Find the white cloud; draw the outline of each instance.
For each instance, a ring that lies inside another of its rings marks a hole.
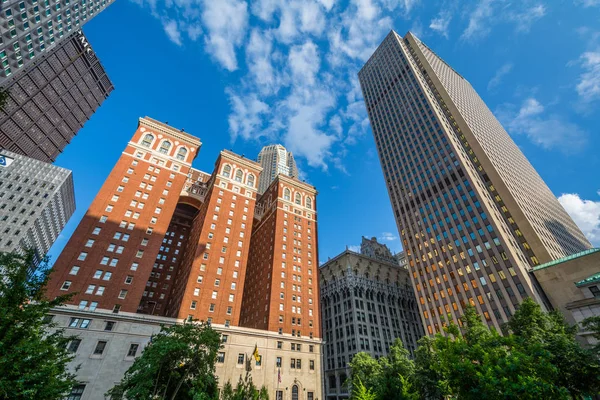
[[[257,95],[253,94],[243,98],[228,90],[232,111],[228,119],[231,137],[233,142],[237,137],[241,137],[246,140],[255,139],[266,133],[263,133],[263,118],[269,111],[269,106],[265,103],[259,100]]]
[[[289,58],[289,66],[294,80],[301,82],[306,85],[314,85],[316,79],[316,75],[320,67],[320,59],[316,45],[312,41],[308,41],[302,45],[294,46],[290,49]]]
[[[394,241],[398,239],[398,236],[390,232],[383,232],[379,238],[379,240],[386,241]]]
[[[347,250],[349,250],[356,253],[360,253],[361,251],[361,246],[359,245],[350,245],[346,247],[349,249]]]
[[[501,84],[503,77],[512,71],[513,65],[512,63],[506,63],[497,70],[494,76],[489,82],[487,88],[488,90],[492,90],[499,86]]]
[[[583,7],[587,7],[600,6],[600,0],[576,0],[573,2],[577,5],[582,5]]]
[[[546,8],[541,3],[536,5],[528,8],[519,12],[510,13],[508,18],[517,24],[517,31],[528,32],[530,29],[532,24],[543,17],[546,13]]]
[[[207,34],[205,38],[207,52],[211,54],[223,67],[230,71],[237,70],[237,61],[235,52],[235,48],[241,45],[245,36],[248,23],[248,17],[247,2],[239,0],[205,0],[202,15],[202,20],[207,30]]]
[[[600,99],[600,51],[594,52],[589,51],[582,54],[580,58],[580,64],[583,69],[583,73],[579,76],[579,81],[576,87],[577,92],[582,100],[585,102],[591,102]]]
[[[492,15],[492,6],[493,0],[480,0],[476,7],[469,16],[469,22],[467,27],[461,36],[461,39],[469,40],[484,36],[488,34],[490,30],[488,20]]]
[[[583,199],[577,194],[562,194],[558,199],[562,205],[590,241],[596,246],[600,246],[600,201],[588,200]]]
[[[163,27],[168,37],[171,41],[179,46],[183,45],[182,44],[181,39],[181,32],[179,31],[177,21],[173,20],[164,20],[163,23]]]
[[[429,28],[440,34],[446,38],[449,38],[448,28],[452,18],[452,15],[447,11],[441,11],[437,17],[432,19],[430,23]]]
[[[498,117],[512,134],[519,134],[524,135],[535,144],[545,149],[557,149],[566,153],[572,153],[581,150],[587,142],[587,133],[573,123],[564,120],[559,116],[552,114],[547,114],[543,105],[534,98],[528,98],[523,103],[518,112],[514,112],[514,107],[508,106],[502,107],[497,113]]]

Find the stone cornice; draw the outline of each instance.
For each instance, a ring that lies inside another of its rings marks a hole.
[[[227,150],[223,150],[220,152],[220,156],[238,164],[240,164],[248,168],[252,168],[262,172],[263,168],[260,164],[247,158]]]
[[[188,144],[199,148],[202,144],[199,138],[165,124],[146,116],[147,117],[139,117],[139,125],[142,125],[151,130],[172,136],[173,137],[185,142]]]

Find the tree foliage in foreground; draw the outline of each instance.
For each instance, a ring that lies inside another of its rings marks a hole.
[[[446,335],[439,334],[421,339],[413,362],[399,340],[390,347],[389,355],[376,360],[366,353],[358,353],[351,362],[351,394],[353,399],[396,400],[431,399],[453,398],[462,400],[489,399],[580,399],[600,393],[600,362],[594,352],[581,347],[575,339],[576,328],[568,326],[558,312],[544,313],[534,301],[526,299],[505,327],[507,333],[503,336],[483,323],[474,307],[467,308],[462,319],[463,324],[462,331],[455,324],[446,328]]]
[[[269,400],[268,390],[263,385],[259,390],[254,384],[251,376],[248,371],[243,379],[240,374],[240,378],[235,389],[234,390],[230,382],[227,382],[224,386],[221,392],[221,400]]]
[[[67,365],[73,357],[66,348],[71,338],[64,336],[64,331],[59,329],[45,317],[52,308],[62,305],[70,296],[62,296],[50,301],[44,295],[50,272],[46,258],[41,262],[33,274],[32,268],[35,252],[29,251],[24,255],[13,253],[0,253],[0,399],[23,400],[27,399],[52,400],[63,398],[68,394],[75,383],[75,376],[67,371]]]
[[[142,399],[199,400],[218,399],[217,379],[215,375],[215,367],[218,351],[221,345],[220,334],[208,325],[194,321],[162,328],[127,371],[121,382],[106,393],[113,399]]]

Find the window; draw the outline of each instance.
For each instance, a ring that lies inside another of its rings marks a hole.
[[[314,371],[315,367],[315,363],[314,360],[309,360],[309,369],[312,371]]]
[[[305,204],[306,202],[306,208],[312,209],[312,199],[310,197],[306,197]]]
[[[178,151],[176,158],[179,160],[184,161],[186,157],[187,153],[187,149],[183,147],[181,147]]]
[[[69,344],[67,348],[68,351],[73,353],[77,352],[78,349],[81,343],[81,339],[73,339]]]
[[[225,352],[219,352],[217,358],[217,363],[224,363],[225,359]]]
[[[92,233],[94,235],[98,235],[100,233],[101,229],[102,228],[96,227],[95,227]]]
[[[72,282],[70,281],[65,281],[62,286],[61,289],[61,290],[65,291],[69,289],[71,285]]]
[[[239,365],[243,365],[244,363],[244,361],[245,357],[243,353],[239,353],[238,355],[238,359],[237,364]]]
[[[111,331],[113,330],[116,323],[117,322],[111,321],[106,321],[105,324],[104,330],[107,331]]]
[[[120,290],[120,292],[118,298],[121,299],[125,299],[128,292],[127,290]]]
[[[255,181],[255,176],[253,174],[249,174],[247,178],[247,184],[250,186],[254,187]]]
[[[146,134],[141,144],[145,147],[150,147],[151,144],[154,139],[153,135],[149,134]]]
[[[190,305],[190,309],[195,310],[197,305],[197,302],[196,301],[192,301]]]
[[[301,204],[301,197],[300,193],[296,193],[295,196],[295,203],[299,205]]]
[[[107,341],[98,341],[94,350],[93,354],[96,355],[101,355],[103,354],[107,344]]]
[[[238,182],[242,182],[243,177],[243,173],[239,168],[236,172],[235,177],[235,181]]]
[[[223,169],[223,176],[229,178],[231,174],[231,167],[229,165],[225,165]]]
[[[286,188],[285,190],[284,188],[284,200],[288,200],[288,202],[291,198],[291,194],[290,190]]]
[[[83,384],[78,384],[73,387],[70,393],[66,398],[66,400],[80,400],[82,397],[82,393],[83,395],[86,386]]]
[[[78,255],[78,260],[80,261],[84,261],[87,257],[88,252],[81,252],[79,256]]]
[[[160,148],[159,147],[159,152],[163,154],[168,154],[169,151],[171,147],[171,143],[170,142],[165,140],[165,141],[162,142]]]
[[[598,286],[590,286],[589,289],[592,294],[595,298],[600,298],[600,288],[599,290]]]
[[[127,357],[135,357],[137,353],[139,346],[139,344],[132,343],[134,344],[131,344],[127,354]]]

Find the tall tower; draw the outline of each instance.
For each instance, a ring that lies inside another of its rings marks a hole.
[[[113,90],[113,86],[100,62],[89,45],[83,33],[79,31],[67,35],[50,50],[39,55],[34,62],[20,69],[19,73],[4,80],[2,84],[9,95],[7,103],[0,111],[0,146],[16,153],[47,162],[53,162]]]
[[[257,201],[254,225],[252,232],[242,307],[240,326],[273,331],[298,337],[321,338],[320,328],[319,305],[316,193],[315,187],[280,173]]]
[[[590,244],[516,145],[469,83],[410,32],[403,38],[392,30],[358,74],[398,228],[405,248],[422,318],[428,334],[437,332],[450,321],[458,321],[466,304],[475,305],[488,324],[497,328],[511,316],[518,304],[527,296],[544,303],[544,297],[530,273],[533,266],[590,248]]]
[[[53,297],[66,293],[78,293],[69,301],[83,310],[101,308],[115,311],[136,312],[166,234],[191,168],[192,161],[196,156],[201,145],[198,139],[184,132],[146,117],[139,120],[138,128],[54,265],[54,269],[48,289],[48,296]]]
[[[263,170],[259,180],[259,194],[264,193],[278,174],[283,174],[289,177],[298,178],[298,169],[292,153],[287,151],[282,145],[277,144],[263,147],[258,156],[256,161],[262,166]]]
[[[48,1],[9,0],[3,4],[0,16],[0,22],[4,28],[0,42],[0,60],[2,64],[0,71],[0,87],[5,87],[5,82],[9,77],[20,75],[22,70],[43,54],[50,52],[64,40],[71,40],[70,34],[80,30],[83,25],[97,15],[112,3],[112,0],[69,1],[55,2],[51,5]]]

